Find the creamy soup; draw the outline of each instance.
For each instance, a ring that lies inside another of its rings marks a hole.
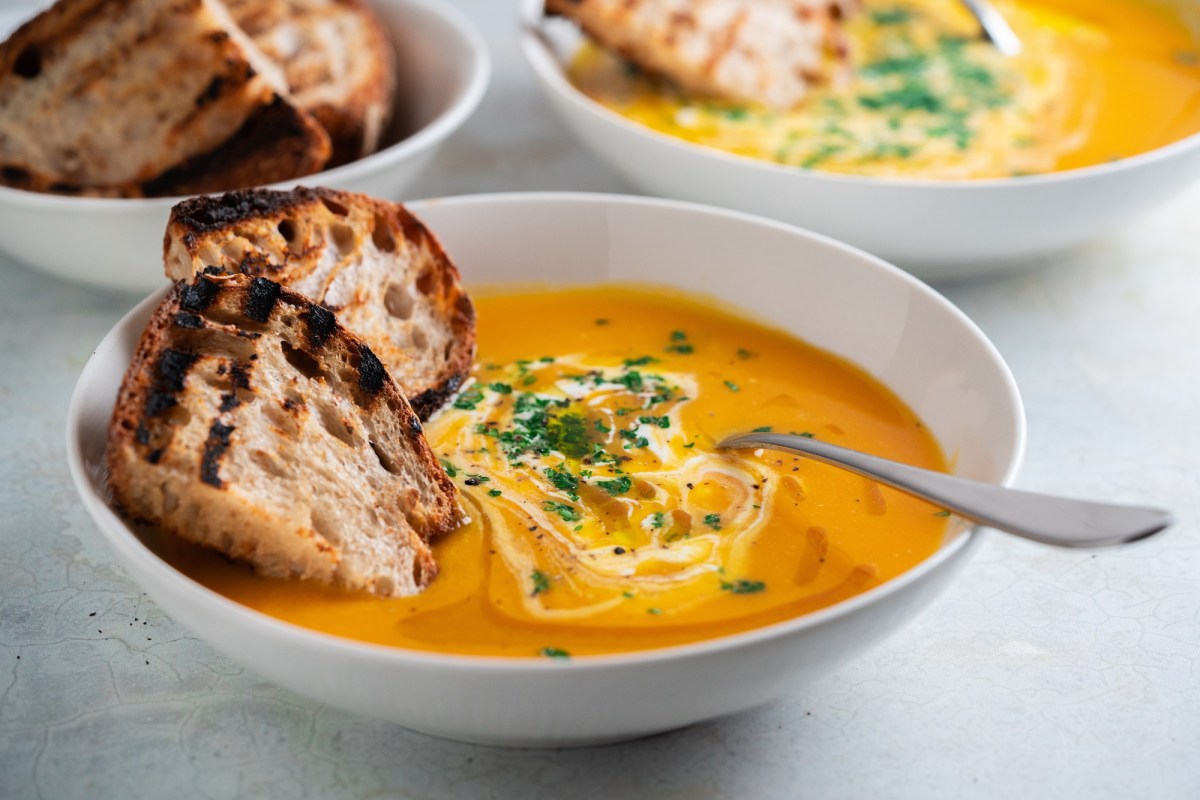
[[[916,565],[939,547],[947,532],[946,512],[835,468],[769,451],[718,452],[714,444],[729,434],[757,429],[799,433],[926,467],[946,468],[932,435],[898,398],[857,368],[791,337],[688,297],[646,288],[609,286],[584,289],[477,294],[479,352],[472,383],[426,427],[430,443],[460,491],[471,522],[434,544],[441,573],[422,595],[386,600],[307,582],[263,578],[212,553],[170,539],[155,544],[181,570],[230,598],[289,622],[343,636],[413,649],[476,654],[556,657],[646,649],[738,632],[819,609],[881,584]]]
[[[1200,131],[1200,55],[1194,26],[1200,7],[1132,0],[993,0],[1025,44],[1022,55],[1009,59],[979,38],[977,26],[958,0],[867,0],[865,11],[849,20],[850,64],[826,86],[817,88],[801,106],[786,113],[683,96],[664,83],[646,78],[607,53],[586,46],[570,69],[571,78],[582,91],[609,108],[652,129],[699,144],[792,166],[853,174],[951,179],[1018,176],[1094,165],[1152,150]]]

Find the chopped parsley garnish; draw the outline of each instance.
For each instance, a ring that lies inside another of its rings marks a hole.
[[[497,497],[502,495],[502,491],[498,489],[492,489],[488,491],[488,496],[493,497]]]
[[[609,325],[609,320],[605,318],[599,318],[595,320],[595,324],[599,326]]]
[[[721,530],[721,518],[719,514],[715,513],[706,514],[703,520],[704,523],[715,530]]]
[[[537,382],[537,377],[531,373],[526,373],[522,379],[522,386],[529,386]]]
[[[907,22],[911,19],[912,15],[911,11],[902,7],[882,9],[871,10],[870,14],[871,18],[874,23],[881,26],[901,24]]]
[[[803,432],[799,432],[791,431],[790,435],[802,437],[802,438],[815,439],[815,434],[807,431]]]
[[[662,416],[640,416],[637,420],[641,423],[659,427],[660,428],[670,428],[670,423],[669,416],[664,415]]]
[[[760,426],[760,427],[753,429],[752,433],[753,432],[769,432],[772,430],[772,426]]]
[[[489,388],[494,392],[504,395],[511,394],[513,390],[511,385],[500,382],[494,382],[489,385]]]
[[[579,511],[570,505],[547,500],[543,506],[544,510],[557,514],[563,520],[567,522],[576,522],[583,518]]]
[[[483,399],[483,392],[476,387],[461,394],[454,402],[453,407],[462,410],[474,410],[479,402]]]
[[[636,394],[642,392],[645,388],[642,374],[635,370],[631,370],[625,374],[617,378],[614,382],[624,385],[629,391]]]
[[[739,392],[740,388],[737,384],[729,380],[725,380],[724,384],[730,391],[735,392]]]
[[[596,484],[610,495],[617,496],[625,493],[629,491],[632,485],[632,480],[627,476],[623,476],[614,480],[597,481]]]
[[[686,449],[690,449],[695,447],[695,442],[691,442],[684,445],[682,446]]]
[[[736,354],[739,359],[746,360],[752,358],[755,354],[749,350],[745,348],[737,348]]]
[[[948,510],[942,510],[935,513],[934,512],[934,516],[943,517],[949,517],[952,513]]]
[[[656,607],[647,608],[647,613],[653,615],[660,615],[663,613],[662,610]]]
[[[559,659],[569,659],[570,655],[568,651],[560,648],[552,647],[543,647],[538,652],[538,654],[544,657]]]
[[[444,459],[440,459],[440,462],[448,476],[452,478],[456,477],[458,473],[457,468],[450,462]]]
[[[736,594],[750,594],[765,591],[766,586],[765,582],[741,579],[730,582],[722,581],[720,585],[720,589]]]
[[[551,586],[550,579],[544,574],[538,570],[534,570],[530,576],[532,587],[531,596],[536,596],[550,590]]]
[[[579,480],[565,467],[558,469],[551,467],[544,468],[544,473],[554,487],[564,492],[573,500],[578,500],[578,496]]]
[[[618,432],[621,438],[626,439],[630,443],[625,445],[625,449],[629,449],[633,447],[643,448],[649,445],[648,440],[644,437],[638,436],[635,431],[629,430],[622,430]]]
[[[671,333],[670,338],[673,343],[665,348],[665,352],[671,352],[681,354],[690,354],[694,352],[694,346],[687,342],[688,336],[684,331],[676,330]]]
[[[597,419],[594,424],[594,429],[599,432],[603,433],[607,433],[611,432],[611,427],[605,426],[601,420]]]
[[[581,458],[586,455],[589,442],[586,429],[584,418],[577,414],[568,413],[552,418],[547,427],[547,435],[554,448],[570,458]]]
[[[651,525],[653,528],[660,529],[663,527],[665,514],[661,511],[653,513]]]
[[[649,355],[646,355],[638,358],[628,359],[623,360],[623,366],[627,368],[631,367],[642,366],[653,363],[655,363],[659,360]]]

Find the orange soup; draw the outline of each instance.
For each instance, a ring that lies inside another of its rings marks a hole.
[[[264,578],[213,553],[173,540],[155,542],[163,556],[194,579],[239,602],[297,625],[365,641],[429,651],[491,655],[559,657],[647,649],[739,632],[822,608],[891,579],[934,553],[947,534],[946,512],[835,468],[769,451],[720,452],[714,445],[729,434],[757,429],[800,433],[929,468],[944,469],[945,462],[931,434],[899,399],[859,369],[782,333],[720,310],[714,304],[660,290],[612,285],[579,289],[487,294],[477,297],[479,352],[471,384],[427,426],[427,438],[460,491],[471,522],[434,544],[441,572],[424,594],[387,600],[308,582]]]
[[[1009,59],[980,37],[978,25],[958,0],[866,0],[865,9],[847,22],[849,64],[825,86],[816,88],[801,106],[787,111],[732,105],[686,95],[627,68],[618,58],[588,47],[570,69],[572,81],[591,98],[638,123],[691,142],[791,166],[862,175],[949,179],[1017,176],[1083,167],[1140,154],[1200,132],[1200,7],[1186,1],[1148,0],[993,0],[1023,42],[1022,54]]]

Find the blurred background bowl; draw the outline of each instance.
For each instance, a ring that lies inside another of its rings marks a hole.
[[[521,0],[523,23],[522,48],[550,105],[579,139],[639,189],[655,195],[712,204],[767,216],[829,235],[887,259],[926,280],[961,279],[1022,267],[1122,226],[1180,192],[1200,176],[1200,134],[1134,157],[1093,167],[1014,178],[951,181],[861,177],[784,166],[689,143],[628,120],[587,97],[570,83],[564,69],[583,39],[574,26],[563,20],[543,20],[543,0]]]
[[[451,134],[474,112],[486,90],[490,69],[489,53],[481,36],[463,14],[438,0],[368,0],[389,32],[396,49],[397,92],[394,119],[378,152],[344,165],[273,186],[319,185],[398,200]],[[181,198],[127,199],[69,197],[0,187],[0,251],[31,267],[71,280],[143,293],[163,283],[162,243],[169,211]]]

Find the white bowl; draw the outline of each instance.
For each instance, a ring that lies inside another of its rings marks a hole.
[[[374,154],[342,166],[276,185],[276,189],[300,185],[319,185],[396,199],[434,156],[439,146],[472,114],[485,93],[491,66],[485,42],[466,17],[447,4],[433,0],[368,0],[388,29],[397,51],[397,115],[384,141],[392,142]],[[162,243],[169,211],[182,198],[126,199],[68,197],[0,187],[0,251],[24,264],[67,279],[143,293],[163,284]]]
[[[129,573],[174,618],[246,668],[318,701],[445,737],[503,745],[560,746],[589,744],[644,735],[750,708],[802,686],[883,639],[919,613],[950,583],[977,543],[979,533],[963,531],[917,567],[878,588],[815,613],[741,634],[654,651],[561,660],[440,655],[354,642],[296,627],[243,607],[192,581],[155,556],[107,505],[104,478],[105,431],[116,393],[141,329],[162,294],[158,291],[117,324],[85,366],[70,405],[67,434],[69,466],[83,503]],[[926,421],[961,475],[996,482],[1011,483],[1024,450],[1024,417],[1014,380],[995,349],[963,314],[927,286],[878,259],[818,235],[747,215],[668,201],[600,195],[516,194],[426,201],[410,205],[442,239],[469,283],[575,284],[608,281],[652,282],[707,293],[856,363],[889,386]]]
[[[913,180],[849,176],[785,166],[692,144],[630,121],[587,97],[570,83],[563,70],[581,40],[575,28],[562,20],[552,25],[542,20],[543,0],[522,0],[524,27],[521,46],[549,102],[575,135],[637,187],[657,195],[717,205],[772,217],[838,238],[889,260],[927,280],[970,277],[1026,265],[1117,228],[1181,191],[1200,175],[1200,133],[1145,154],[1102,165],[1042,175],[1013,178],[960,181]]]

